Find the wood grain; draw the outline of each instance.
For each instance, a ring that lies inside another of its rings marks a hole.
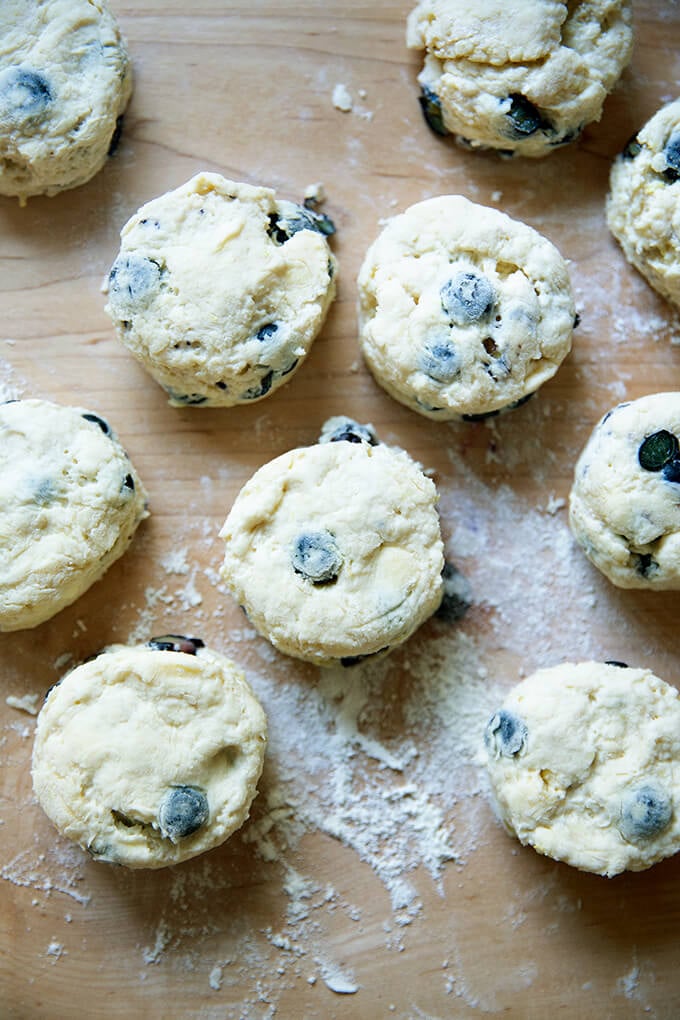
[[[405,2],[197,2],[114,3],[132,52],[137,83],[119,152],[89,185],[52,199],[0,203],[0,384],[22,394],[90,407],[112,421],[149,489],[152,513],[128,554],[78,603],[35,631],[0,636],[0,1017],[16,1020],[124,1018],[435,1018],[490,1013],[535,1020],[554,1014],[591,1020],[680,1016],[677,940],[680,935],[680,857],[609,882],[543,859],[504,836],[474,781],[456,796],[444,782],[425,791],[465,850],[435,881],[415,849],[403,863],[421,906],[405,919],[371,857],[323,827],[309,822],[290,846],[276,843],[276,859],[266,860],[253,835],[266,819],[276,788],[308,783],[310,804],[332,778],[312,770],[303,714],[279,712],[276,692],[317,691],[317,672],[272,653],[248,632],[237,606],[209,580],[221,560],[217,531],[241,485],[259,465],[293,446],[314,441],[325,418],[341,412],[374,424],[383,438],[408,448],[437,478],[447,550],[471,581],[475,604],[450,637],[429,623],[367,692],[363,734],[394,750],[411,738],[422,690],[410,665],[434,644],[473,648],[491,684],[508,687],[526,670],[587,654],[649,666],[670,682],[678,683],[677,629],[680,593],[617,592],[588,567],[567,537],[564,508],[576,457],[598,416],[619,400],[679,386],[679,318],[627,264],[605,226],[604,205],[610,161],[635,130],[676,92],[680,73],[680,7],[651,0],[636,3],[636,53],[598,124],[589,126],[579,143],[539,161],[502,161],[492,154],[469,154],[428,132],[416,103],[419,57],[404,48]],[[5,704],[6,695],[42,694],[66,667],[109,643],[171,630],[199,633],[266,681],[272,727],[299,726],[299,755],[287,760],[290,734],[275,736],[251,822],[221,849],[166,873],[129,873],[93,863],[59,839],[33,799],[29,773],[33,719]],[[338,298],[308,360],[288,385],[262,403],[232,410],[175,409],[117,341],[104,311],[100,285],[117,251],[119,229],[140,204],[202,169],[273,187],[284,197],[300,200],[310,182],[324,182],[340,268]],[[497,207],[541,230],[569,259],[582,324],[569,359],[535,400],[488,425],[437,425],[394,403],[376,386],[360,359],[356,338],[356,274],[383,218],[421,199],[449,191]],[[385,768],[361,747],[347,747],[355,783],[383,784]],[[305,875],[313,888],[306,918],[291,919],[291,875]],[[330,101],[336,83],[346,84],[354,99],[354,111],[341,114]],[[332,992],[331,963],[357,982],[353,995]],[[445,738],[440,725],[431,742],[418,747],[420,767]],[[166,567],[172,550],[186,557],[187,575]],[[399,785],[422,772],[406,765]],[[385,861],[387,838],[375,853]]]

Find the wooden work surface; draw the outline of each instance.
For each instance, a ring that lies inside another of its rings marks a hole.
[[[431,134],[419,114],[416,80],[421,60],[403,45],[408,2],[118,1],[116,7],[135,63],[136,85],[119,152],[89,185],[55,198],[0,202],[0,384],[3,396],[32,396],[89,407],[112,422],[149,489],[151,512],[129,551],[79,602],[36,630],[0,636],[0,1017],[25,1020],[68,1018],[438,1018],[494,1014],[539,1020],[554,1014],[586,1020],[680,1017],[680,858],[609,881],[539,857],[506,837],[491,813],[474,751],[481,728],[503,693],[523,673],[564,660],[615,659],[650,667],[670,682],[680,682],[677,652],[680,594],[618,592],[590,567],[569,537],[564,506],[576,457],[598,417],[619,400],[680,386],[680,324],[675,313],[631,270],[605,228],[604,205],[610,161],[636,129],[677,92],[680,75],[680,9],[676,1],[642,0],[636,4],[636,46],[632,65],[581,142],[541,160],[502,161],[494,155],[467,153]],[[35,718],[6,704],[6,697],[41,696],[67,668],[111,642],[141,640],[168,631],[195,634],[243,663],[269,714],[271,737],[267,763],[250,821],[223,847],[175,869],[135,873],[97,864],[58,836],[33,799],[29,770]],[[382,438],[408,449],[437,480],[447,552],[472,584],[473,606],[456,626],[430,621],[405,647],[371,668],[326,674],[278,655],[256,634],[216,580],[222,553],[217,533],[239,488],[260,464],[294,446],[314,442],[325,418],[341,412],[374,424]],[[307,362],[283,389],[253,406],[222,410],[176,409],[115,338],[99,287],[117,251],[119,229],[139,205],[204,169],[276,188],[282,197],[301,200],[308,185],[323,181],[340,269],[338,298]],[[421,199],[449,192],[497,207],[545,232],[569,260],[581,321],[570,358],[536,399],[490,424],[433,424],[392,401],[371,381],[356,344],[356,273],[382,219]],[[341,113],[331,102],[337,83],[349,89],[354,109]]]

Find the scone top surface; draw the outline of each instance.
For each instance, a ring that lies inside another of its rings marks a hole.
[[[235,598],[243,605],[256,628],[283,652],[326,666],[342,660],[346,664],[405,640],[440,605],[443,555],[434,485],[404,451],[356,440],[331,442],[293,450],[264,465],[242,488],[220,534],[227,544],[222,574]]]
[[[147,203],[128,221],[121,234],[121,249],[109,275],[107,311],[113,320],[120,338],[168,394],[174,405],[230,406],[263,398],[287,380],[303,360],[322,325],[335,291],[335,261],[325,237],[334,229],[327,217],[278,198],[271,189],[232,182],[215,173],[200,173],[180,187]]]
[[[40,803],[59,830],[98,859],[135,868],[155,868],[183,861],[220,844],[246,820],[262,768],[266,741],[266,716],[241,672],[234,663],[191,639],[172,636],[137,647],[114,646],[70,672],[49,694],[38,719],[33,756],[33,784]]]
[[[131,65],[120,32],[106,0],[4,0],[0,6],[0,161],[0,194],[26,197],[39,194],[51,195],[89,180],[102,166],[120,131],[120,119],[132,91]]]
[[[630,0],[578,0],[569,4],[552,0],[522,0],[512,3],[501,0],[482,0],[474,5],[465,0],[421,0],[408,17],[407,46],[426,51],[424,66],[418,78],[423,90],[421,105],[430,126],[439,134],[451,133],[468,146],[497,148],[507,155],[542,156],[575,139],[587,123],[600,119],[603,103],[630,58],[632,50],[632,21]]]
[[[607,218],[610,229],[621,245],[627,258],[645,277],[656,290],[676,305],[680,305],[680,160],[680,99],[661,108],[629,142],[613,163],[610,176],[610,190],[607,202]]]
[[[146,493],[140,479],[110,425],[102,418],[87,410],[32,399],[12,401],[0,405],[0,630],[14,630],[39,624],[83,594],[128,547],[137,525],[146,515]]]
[[[591,561],[616,585],[623,588],[680,589],[680,391],[650,395],[619,405],[605,415],[593,431],[577,463],[570,498],[570,526],[576,538]]]
[[[391,219],[366,254],[359,275],[361,345],[368,364],[377,380],[393,397],[427,417],[443,420],[489,414],[518,403],[554,375],[570,348],[575,309],[566,263],[554,245],[532,228],[494,209],[478,205],[460,196],[450,195],[424,200]]]
[[[680,850],[680,701],[677,690],[645,669],[624,668],[620,665],[588,662],[542,669],[516,686],[486,726],[485,741],[488,769],[500,816],[509,831],[541,853],[589,872],[611,876],[626,870],[641,870]]]

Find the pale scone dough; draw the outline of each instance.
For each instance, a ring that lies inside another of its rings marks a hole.
[[[628,144],[612,165],[607,203],[607,219],[610,230],[619,242],[628,260],[661,295],[680,307],[680,100],[676,100],[660,109]]]
[[[145,488],[109,423],[92,412],[39,400],[20,400],[0,404],[0,631],[12,631],[38,625],[80,597],[128,547],[139,522],[147,516]]]
[[[262,769],[266,742],[266,716],[242,672],[232,661],[204,647],[202,640],[169,635],[138,646],[112,646],[66,675],[50,692],[38,718],[33,754],[33,785],[40,804],[61,833],[87,850],[95,859],[134,868],[158,868],[191,858],[224,842],[247,818]]]
[[[439,134],[451,134],[465,146],[498,149],[505,155],[542,156],[577,138],[585,125],[600,118],[604,101],[632,56],[632,20],[630,0],[576,0],[568,3],[555,0],[482,0],[474,5],[467,0],[421,0],[407,19],[407,46],[426,52],[424,66],[418,78],[422,91],[420,102],[428,124]]]
[[[488,772],[500,819],[510,833],[539,852],[588,872],[612,876],[625,870],[640,871],[680,850],[680,700],[677,690],[646,669],[630,668],[618,663],[581,662],[540,670],[514,687],[487,725],[484,739]]]
[[[108,277],[108,312],[122,341],[167,392],[173,405],[231,406],[264,398],[288,380],[307,354],[322,325],[335,292],[335,261],[326,238],[335,229],[327,216],[278,198],[271,189],[230,181],[215,173],[200,173],[180,187],[144,205],[127,223],[121,232],[121,249]]]
[[[569,523],[575,537],[592,563],[616,585],[623,588],[680,589],[680,391],[650,395],[619,405],[605,415],[593,431],[577,463],[570,498]]]
[[[255,627],[282,652],[321,665],[354,665],[359,659],[403,642],[439,606],[442,596],[443,551],[434,484],[404,451],[360,439],[353,436],[293,450],[262,466],[240,491],[220,534],[227,544],[222,576],[235,598],[244,608]]]
[[[554,245],[532,228],[492,208],[477,205],[458,195],[448,195],[421,201],[390,220],[366,254],[358,277],[360,341],[365,359],[377,381],[391,396],[427,417],[440,420],[477,418],[519,404],[553,375],[570,350],[575,310],[566,263]]]
[[[43,194],[51,195],[85,183],[99,171],[119,141],[123,113],[132,92],[132,72],[124,40],[106,0],[2,0],[0,14],[0,195],[18,196],[23,204],[28,197]]]

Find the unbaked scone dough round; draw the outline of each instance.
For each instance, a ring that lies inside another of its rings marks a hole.
[[[619,405],[605,415],[595,428],[577,463],[570,498],[569,522],[575,537],[592,563],[616,585],[625,588],[680,589],[680,391],[647,396]]]
[[[230,406],[263,398],[288,380],[307,354],[322,325],[335,292],[335,261],[325,237],[335,229],[327,216],[277,198],[272,190],[229,181],[215,173],[200,173],[180,187],[144,205],[127,223],[121,232],[121,249],[108,277],[108,312],[122,341],[168,393],[172,405]]]
[[[256,628],[282,652],[322,665],[353,665],[359,659],[403,642],[438,606],[442,597],[443,548],[436,508],[437,493],[434,484],[405,452],[361,440],[343,438],[291,451],[262,466],[240,491],[220,534],[227,544],[222,576]]]
[[[571,348],[575,309],[566,263],[554,245],[532,228],[492,208],[477,205],[458,195],[426,199],[391,219],[366,255],[358,277],[360,342],[368,365],[378,382],[391,396],[427,417],[440,420],[477,418],[519,404],[553,375]]]
[[[658,292],[680,307],[680,99],[660,109],[626,147],[613,163],[610,176],[610,190],[607,202],[607,218],[610,229],[620,244],[628,260]]]
[[[85,183],[99,171],[119,141],[123,113],[132,92],[132,71],[125,44],[106,0],[3,0],[0,9],[0,194],[19,197],[23,204],[27,197],[42,194],[52,195]]]
[[[155,868],[178,863],[221,844],[246,820],[262,769],[266,740],[266,716],[241,671],[232,661],[206,648],[200,640],[169,635],[140,646],[113,646],[72,671],[50,691],[38,718],[33,755],[33,785],[40,804],[61,833],[79,844],[98,860],[139,868]]]
[[[569,4],[555,0],[482,0],[474,5],[467,0],[422,0],[408,17],[407,46],[426,51],[424,66],[418,78],[422,88],[421,105],[428,123],[439,134],[452,133],[462,145],[499,149],[506,155],[542,156],[575,139],[587,123],[600,119],[603,103],[632,55],[631,3],[627,0],[575,0]]]
[[[537,672],[513,688],[484,731],[487,766],[500,818],[511,835],[545,855],[590,872],[612,876],[625,870],[640,871],[680,850],[680,700],[677,690],[645,669],[627,668],[620,664],[587,662],[567,663]]]
[[[0,631],[12,631],[41,624],[82,595],[126,550],[140,521],[147,516],[146,492],[132,464],[107,421],[84,409],[60,406],[42,400],[19,400],[0,404]]]

